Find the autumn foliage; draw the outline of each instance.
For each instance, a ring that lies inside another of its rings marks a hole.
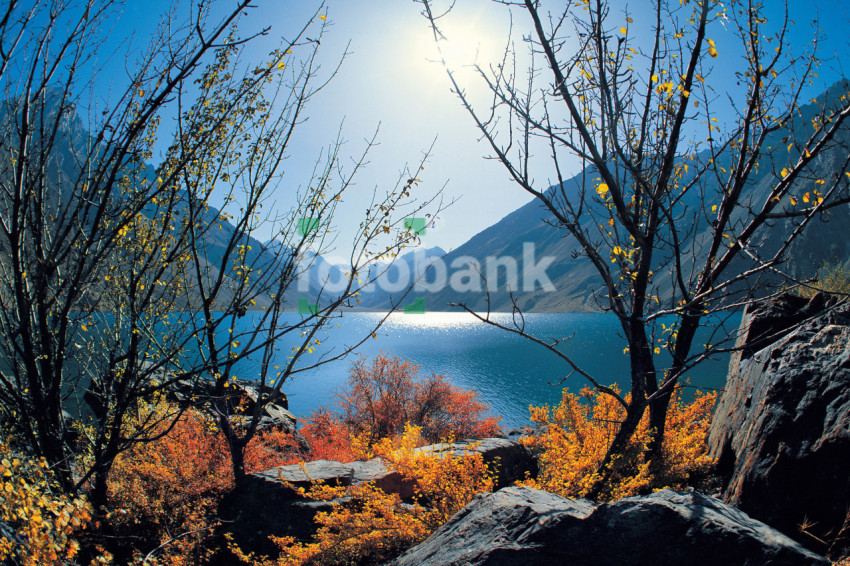
[[[315,538],[306,542],[289,537],[271,537],[280,550],[278,557],[256,556],[230,543],[225,550],[216,511],[223,497],[234,488],[227,443],[211,418],[189,409],[175,420],[163,419],[160,438],[127,449],[115,461],[109,479],[109,512],[99,529],[118,562],[185,565],[211,563],[228,553],[245,563],[272,566],[367,564],[385,562],[424,539],[479,493],[493,490],[493,472],[476,452],[462,455],[417,449],[436,440],[488,435],[496,431],[496,419],[482,416],[486,408],[473,393],[454,388],[439,376],[421,379],[414,364],[383,355],[370,364],[360,360],[352,369],[348,390],[341,397],[342,415],[322,410],[303,423],[298,438],[285,431],[264,431],[246,449],[247,472],[316,459],[352,460],[378,457],[412,483],[415,495],[407,501],[367,483],[345,486],[318,485],[300,491],[309,499],[333,502],[331,510],[317,514]],[[0,527],[16,530],[0,538],[0,555],[23,564],[64,563],[73,559],[81,547],[74,539],[92,520],[92,511],[85,501],[56,492],[44,462],[18,459],[2,444]],[[565,391],[558,407],[531,407],[531,417],[542,432],[521,439],[537,456],[542,470],[538,478],[525,480],[526,485],[571,497],[582,497],[598,479],[597,471],[624,411],[612,397],[585,388],[577,395]],[[615,461],[602,498],[610,500],[667,487],[699,486],[709,475],[712,464],[704,442],[716,394],[698,394],[690,405],[674,399],[666,433],[663,459],[655,466],[643,457],[650,438],[646,417],[626,452]],[[149,411],[173,414],[176,408],[161,400],[148,406]]]
[[[271,537],[281,549],[281,556],[275,559],[265,559],[243,553],[236,547],[231,548],[245,563],[266,566],[298,566],[306,564],[337,565],[383,563],[424,539],[479,493],[493,490],[492,474],[485,464],[481,454],[437,454],[415,449],[423,443],[421,427],[407,424],[401,437],[380,439],[373,447],[374,454],[383,457],[388,465],[415,482],[416,490],[412,503],[404,504],[398,494],[385,492],[372,484],[364,483],[346,487],[317,486],[309,490],[301,490],[304,496],[312,499],[335,502],[332,511],[317,514],[317,534],[312,542],[300,542],[291,537]]]
[[[204,562],[211,554],[209,542],[218,523],[216,517],[218,504],[223,496],[234,487],[227,442],[209,419],[196,412],[186,412],[167,430],[167,424],[163,423],[163,435],[155,441],[136,445],[116,457],[108,484],[108,495],[111,511],[109,523],[114,535],[124,541],[135,540],[136,559],[147,559],[149,564],[196,564]],[[255,444],[246,453],[246,467],[250,473],[281,464],[274,452]],[[170,410],[165,405],[151,408],[162,411]]]
[[[27,566],[38,566],[46,564],[70,564],[80,552],[80,546],[76,537],[93,522],[91,507],[84,498],[69,496],[61,491],[44,459],[27,458],[13,451],[4,438],[0,443],[0,563]]]
[[[609,395],[586,388],[578,396],[565,389],[558,407],[531,407],[531,420],[543,428],[543,434],[522,438],[523,442],[538,454],[541,471],[539,478],[527,481],[527,485],[569,497],[584,497],[598,478],[597,471],[625,413],[624,408]],[[627,449],[611,465],[612,472],[600,499],[613,500],[666,487],[678,489],[697,485],[709,475],[713,462],[709,457],[705,441],[717,393],[697,394],[692,404],[684,405],[678,397],[671,402],[662,457],[658,465],[653,466],[643,457],[651,437],[646,414]]]
[[[353,435],[367,434],[370,445],[382,438],[388,438],[402,434],[406,425],[412,423],[420,427],[423,438],[431,443],[449,439],[489,437],[498,432],[498,419],[486,415],[488,407],[478,400],[475,392],[453,387],[444,377],[435,374],[420,378],[418,367],[409,361],[379,355],[370,365],[363,358],[353,364],[347,384],[348,389],[340,398],[339,403],[343,411],[343,421]]]
[[[431,502],[428,511],[410,514],[405,506],[390,512],[389,501],[394,497],[365,486],[348,495],[365,503],[355,515],[377,528],[372,539],[385,550],[422,538],[474,495],[486,473],[482,463],[441,459],[433,464],[412,453],[413,448],[435,440],[489,435],[497,430],[496,418],[480,416],[487,410],[472,392],[454,388],[441,375],[419,380],[416,365],[393,358],[378,357],[371,366],[360,360],[352,369],[348,390],[341,395],[342,417],[323,409],[315,413],[301,427],[298,438],[285,431],[268,431],[257,436],[246,448],[246,469],[248,473],[287,464],[320,459],[348,461],[381,455],[406,475],[419,481],[421,494]],[[195,411],[187,411],[174,422],[163,418],[161,438],[134,446],[117,457],[109,479],[110,529],[116,540],[134,541],[135,560],[166,564],[194,564],[208,562],[214,553],[213,535],[218,525],[217,508],[223,496],[234,487],[228,445],[212,420]],[[327,540],[302,548],[304,553],[324,554],[329,534],[324,535]],[[148,411],[171,412],[175,409],[162,401],[150,405]],[[360,536],[363,548],[352,552],[371,554],[370,537]],[[331,520],[334,525],[345,521],[335,513]],[[350,519],[351,508],[338,510]],[[310,494],[314,497],[330,496],[330,492]]]

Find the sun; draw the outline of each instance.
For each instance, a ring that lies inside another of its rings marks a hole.
[[[420,62],[419,68],[435,80],[446,81],[445,72],[447,68],[459,76],[474,74],[476,65],[486,70],[490,65],[502,61],[505,51],[505,30],[496,22],[487,21],[479,14],[474,13],[470,14],[453,13],[449,16],[440,20],[439,25],[442,36],[436,39],[432,30],[427,25],[420,28],[411,44],[414,52],[410,54]]]

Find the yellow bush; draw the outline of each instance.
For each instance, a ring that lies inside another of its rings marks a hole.
[[[525,481],[526,485],[570,497],[584,497],[598,479],[597,470],[625,414],[624,409],[610,396],[585,388],[578,396],[565,390],[560,404],[551,410],[548,406],[531,407],[531,420],[545,428],[544,434],[521,438],[522,442],[538,454],[541,472],[537,479]],[[643,457],[650,438],[647,413],[643,419],[627,450],[612,463],[612,476],[602,495],[602,499],[613,500],[666,487],[682,489],[708,474],[712,464],[705,441],[713,407],[716,400],[716,393],[698,394],[691,404],[683,405],[678,398],[671,400],[661,464],[651,469]]]
[[[92,522],[92,509],[84,499],[72,497],[61,491],[55,483],[44,459],[28,459],[17,456],[6,442],[0,442],[0,524],[0,562],[32,566],[70,563],[79,552],[80,546],[75,537]]]
[[[850,295],[850,262],[842,264],[840,263],[826,263],[818,270],[817,281],[810,286],[804,287],[800,287],[797,292],[800,295],[806,297],[812,297],[819,292],[836,295]]]

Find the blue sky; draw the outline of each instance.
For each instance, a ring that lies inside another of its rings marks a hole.
[[[427,23],[419,13],[421,7],[410,0],[327,0],[325,8],[330,26],[323,40],[321,57],[326,70],[333,68],[348,46],[349,52],[336,79],[313,100],[308,120],[299,130],[293,155],[288,162],[280,198],[285,207],[285,192],[306,182],[318,153],[334,139],[341,126],[345,143],[343,155],[356,155],[364,146],[364,141],[380,126],[379,144],[370,155],[369,166],[359,175],[355,189],[346,196],[339,219],[338,251],[342,253],[359,220],[358,214],[371,191],[391,186],[406,163],[414,164],[436,139],[430,162],[421,176],[423,195],[444,187],[445,198],[458,201],[442,213],[436,228],[429,230],[422,244],[452,249],[531,199],[510,182],[501,165],[484,157],[489,152],[452,92],[440,65],[428,61],[435,56]],[[480,62],[499,55],[511,22],[504,7],[487,0],[459,0],[454,14],[445,23],[456,62],[471,62],[477,48]],[[795,24],[791,38],[794,53],[812,39],[811,20],[820,14],[822,29],[829,39],[822,47],[824,61],[812,97],[845,73],[837,56],[849,50],[845,32],[850,28],[850,6],[839,0],[790,1],[789,10]],[[271,34],[255,42],[248,52],[262,58],[280,36],[290,36],[322,3],[308,0],[257,0],[258,7],[250,11],[240,28],[243,35],[270,24]],[[115,46],[142,45],[169,2],[130,0],[110,33],[109,42]],[[718,58],[717,80],[735,80],[722,66],[735,63],[735,57]],[[528,23],[520,11],[514,11],[514,35],[528,30]],[[779,1],[767,0],[769,19],[779,20]],[[642,0],[631,3],[633,18],[640,24]],[[473,86],[470,75],[464,75],[473,97],[481,97],[484,91]],[[717,43],[722,55],[728,55],[721,41]],[[228,8],[230,1],[218,1],[220,8]],[[579,172],[578,162],[570,173]]]

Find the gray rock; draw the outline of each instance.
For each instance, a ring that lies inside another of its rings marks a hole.
[[[510,487],[495,493],[480,495],[422,543],[395,560],[392,566],[451,566],[496,565],[549,566],[560,564],[574,566],[719,566],[829,565],[827,560],[814,554],[779,532],[718,501],[695,492],[661,491],[648,496],[626,498],[613,503],[597,505],[587,501],[563,498],[547,492],[521,487]]]
[[[372,481],[387,493],[397,493],[405,500],[414,494],[415,484],[389,468],[380,458],[364,462],[343,463],[325,460],[276,467],[250,476],[259,485],[265,485],[264,489],[274,489],[274,484],[285,482],[298,487],[307,487],[314,483],[327,483],[333,485],[350,485],[354,483]],[[529,450],[519,443],[505,439],[492,438],[480,440],[470,440],[449,444],[445,443],[423,447],[415,450],[437,454],[460,456],[477,453],[482,455],[484,462],[495,472],[496,488],[508,485],[520,479],[537,476],[537,464]]]
[[[306,500],[298,493],[297,488],[306,488],[319,483],[337,486],[345,486],[365,482],[372,482],[387,493],[398,493],[402,500],[410,501],[415,493],[416,483],[389,468],[382,459],[346,463],[324,460],[284,466],[248,475],[241,489],[227,497],[219,510],[228,525],[228,529],[243,548],[273,550],[267,543],[267,536],[294,536],[301,540],[308,540],[315,531],[314,519],[316,512],[330,510],[329,503]],[[496,472],[497,480],[509,483],[525,477],[531,471],[536,472],[536,464],[527,448],[515,442],[499,439],[487,439],[480,441],[468,441],[424,447],[419,450],[443,454],[456,454],[481,453],[484,459]]]
[[[423,447],[416,450],[431,452],[438,454],[451,454],[457,456],[477,453],[482,455],[484,461],[495,473],[495,489],[510,485],[518,480],[537,476],[539,470],[537,463],[527,447],[515,441],[501,438],[489,438],[480,440],[466,440],[456,443],[449,444],[445,443]]]
[[[797,306],[786,301],[760,306],[745,314],[738,346],[743,349],[732,357],[726,388],[716,410],[709,433],[709,445],[712,457],[718,458],[718,472],[723,480],[723,500],[821,553],[846,551],[850,546],[850,538],[835,539],[850,509],[850,305],[837,305],[822,298]],[[799,525],[808,522],[811,536],[801,533]],[[796,328],[783,328],[789,321],[800,325]],[[802,321],[800,312],[805,314],[808,322]]]

